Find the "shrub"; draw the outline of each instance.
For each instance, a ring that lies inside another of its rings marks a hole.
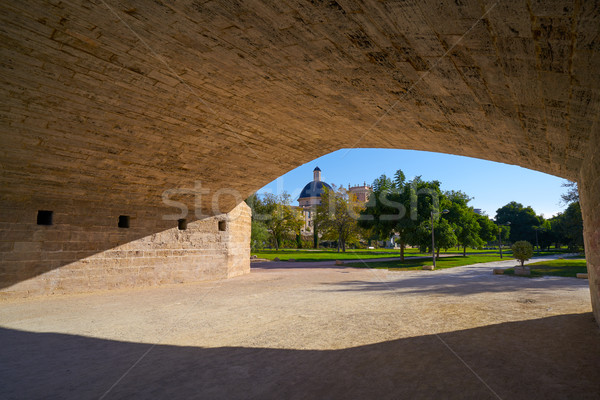
[[[521,262],[521,266],[523,266],[525,261],[529,259],[533,256],[533,248],[532,244],[526,241],[517,241],[512,245],[513,257]]]

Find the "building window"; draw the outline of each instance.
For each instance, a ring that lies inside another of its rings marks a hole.
[[[41,210],[39,210],[37,214],[37,225],[45,225],[50,226],[48,225],[53,225],[53,211]]]
[[[222,220],[224,221],[219,221],[218,224],[218,230],[221,231],[226,231],[227,226],[226,225],[226,221]]]
[[[121,228],[129,228],[130,226],[130,217],[126,215],[120,215],[118,219],[118,227]]]
[[[187,228],[187,220],[185,219],[179,219],[178,222],[178,230],[186,230]]]

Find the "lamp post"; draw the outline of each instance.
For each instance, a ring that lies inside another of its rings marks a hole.
[[[499,246],[500,256],[501,260],[503,258],[502,251],[501,232],[501,227],[504,226],[508,226],[512,223],[509,221],[505,224],[498,224],[498,230]]]
[[[435,243],[434,224],[434,212],[432,209],[431,214],[431,218],[432,238],[432,253],[433,265],[433,269],[437,268],[436,267],[435,247]],[[445,214],[449,212],[449,210],[445,209],[440,213]]]

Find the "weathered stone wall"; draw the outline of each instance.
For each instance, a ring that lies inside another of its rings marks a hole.
[[[244,202],[229,213],[188,222],[186,230],[178,230],[177,221],[162,219],[163,215],[173,212],[165,208],[148,209],[117,209],[81,202],[45,204],[22,204],[0,208],[0,220],[3,227],[0,238],[0,298],[6,298],[59,293],[73,293],[106,289],[199,281],[226,278],[249,272],[250,209]],[[39,209],[53,211],[53,226],[37,225],[36,216]],[[117,225],[119,215],[130,215],[130,228],[119,228]]]
[[[584,239],[589,282],[593,311],[597,322],[600,324],[600,132],[592,132],[591,146],[588,150],[586,159],[582,166],[580,178],[578,182],[579,186],[580,200],[584,223]]]

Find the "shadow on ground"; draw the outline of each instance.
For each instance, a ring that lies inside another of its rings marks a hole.
[[[533,278],[492,275],[491,270],[488,275],[483,275],[481,271],[474,270],[453,274],[444,275],[434,272],[425,272],[413,275],[404,275],[399,279],[377,280],[356,280],[331,283],[331,291],[377,291],[386,292],[391,295],[397,292],[404,294],[418,294],[427,295],[431,294],[461,296],[482,293],[490,293],[511,292],[526,289],[550,290],[555,289],[575,289],[588,286],[588,281],[562,277],[542,278]]]
[[[600,398],[600,333],[590,312],[502,324],[467,330],[397,340],[341,350],[298,350],[226,347],[218,348],[185,347],[131,343],[52,333],[32,333],[0,328],[0,397],[4,399],[80,399],[101,398],[143,354],[148,354],[104,397],[108,399],[150,398],[157,399],[315,399],[454,398],[491,399],[499,397],[505,399]],[[478,379],[452,351],[459,355],[485,383]]]

